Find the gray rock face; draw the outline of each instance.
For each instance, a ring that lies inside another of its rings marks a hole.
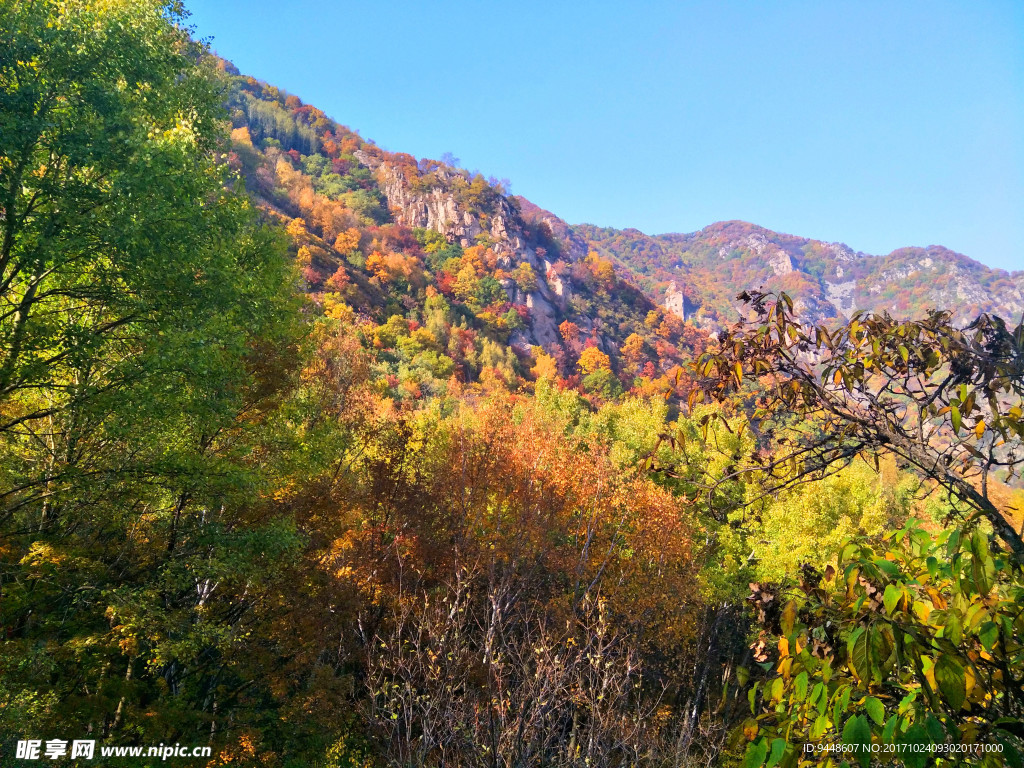
[[[666,293],[664,304],[665,309],[684,320],[686,319],[685,306],[685,298],[683,292],[678,290],[676,282],[672,281]]]
[[[851,315],[855,310],[854,292],[857,285],[856,281],[851,280],[846,282],[832,283],[826,282],[826,296],[828,301],[835,307],[839,314],[846,316]]]
[[[768,263],[775,275],[780,276],[791,273],[794,269],[791,257],[785,251],[779,250],[768,259]]]
[[[526,304],[531,312],[531,329],[534,342],[539,345],[549,350],[557,346],[559,342],[558,324],[558,316],[553,306],[538,292],[528,294]]]
[[[444,235],[451,241],[457,241],[465,247],[475,244],[475,238],[484,232],[478,220],[468,212],[460,209],[454,196],[441,187],[435,187],[423,192],[413,191],[399,170],[387,164],[380,164],[377,168],[378,181],[396,221],[407,226],[431,229]]]
[[[435,182],[425,189],[414,188],[401,168],[359,150],[355,155],[362,164],[374,171],[395,222],[409,227],[430,229],[465,247],[477,244],[481,235],[486,236],[503,270],[510,271],[523,262],[530,264],[538,275],[537,291],[525,295],[511,279],[502,280],[502,285],[511,303],[525,305],[530,311],[530,323],[525,333],[517,332],[514,342],[520,348],[536,344],[550,351],[561,343],[558,328],[572,294],[571,280],[554,273],[552,261],[542,257],[527,244],[522,217],[506,197],[498,196],[486,213],[472,211],[460,203],[457,195],[452,190],[457,172],[444,166],[433,171]],[[586,243],[566,229],[565,236],[559,238],[566,246],[568,261],[582,259],[587,253]]]

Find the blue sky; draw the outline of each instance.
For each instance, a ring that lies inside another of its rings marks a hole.
[[[992,266],[1024,270],[1024,3],[1017,0],[753,2],[590,2],[348,1],[191,0],[195,30],[243,71],[294,93],[387,149],[436,158],[450,151],[469,168],[512,181],[513,190],[573,223],[636,228],[648,233],[693,231],[718,220],[743,219],[783,232],[850,244],[855,249],[884,254],[900,246],[942,244]]]

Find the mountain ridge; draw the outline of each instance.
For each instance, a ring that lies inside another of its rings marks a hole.
[[[571,281],[549,273],[560,259],[569,264],[581,261],[592,251],[619,266],[622,276],[639,287],[658,306],[680,307],[678,314],[713,330],[739,317],[735,297],[744,290],[759,288],[790,292],[801,315],[814,322],[847,317],[855,310],[886,311],[900,317],[920,316],[932,308],[950,309],[959,323],[966,323],[982,312],[998,314],[1009,320],[1024,314],[1024,272],[990,268],[979,261],[941,245],[900,247],[886,254],[870,254],[844,244],[778,232],[750,222],[735,220],[716,221],[694,232],[672,232],[650,235],[633,226],[621,229],[585,223],[572,224],[521,195],[509,195],[496,180],[470,181],[473,174],[444,163],[386,150],[340,125],[346,135],[358,137],[359,148],[350,148],[352,160],[376,176],[381,205],[398,224],[457,235],[468,248],[477,236],[486,236],[498,251],[505,249],[506,267],[524,261],[542,272],[537,297],[516,294],[508,280],[502,282],[513,305],[519,299],[537,314],[528,339],[519,334],[520,345],[530,342],[549,348],[558,342],[555,320],[563,319],[550,303],[554,292],[565,310]],[[295,141],[301,157],[324,150],[315,135],[329,120],[322,112],[270,85],[267,92],[281,95],[281,107],[317,114],[314,121],[300,121]],[[487,211],[478,223],[478,212],[456,204],[447,189],[457,175],[476,185],[480,201],[502,209],[493,223]],[[536,258],[537,243],[525,241],[520,232],[504,230],[521,218],[526,225],[545,225],[557,259]],[[241,76],[235,66],[223,61],[222,67],[229,76]],[[552,292],[547,278],[554,277],[558,284]],[[311,127],[319,119],[320,129]]]
[[[294,96],[224,66],[229,82],[228,110],[233,124],[227,162],[264,215],[284,228],[310,300],[328,314],[351,314],[354,327],[374,356],[384,381],[396,400],[457,392],[463,385],[490,387],[500,380],[510,387],[557,374],[571,386],[610,396],[641,381],[652,391],[664,391],[663,375],[684,365],[703,345],[702,336],[658,304],[555,216],[506,193],[500,182],[439,161],[384,150]]]
[[[225,61],[232,128],[229,162],[258,206],[286,228],[309,295],[329,313],[344,305],[354,312],[395,396],[416,398],[498,378],[511,385],[555,372],[570,385],[592,393],[664,391],[666,381],[687,383],[675,374],[706,346],[708,333],[720,330],[739,317],[737,294],[756,288],[788,292],[802,318],[815,322],[841,318],[860,308],[914,317],[931,308],[953,308],[964,324],[980,311],[1012,316],[1024,310],[1024,274],[991,269],[941,246],[899,249],[885,256],[868,255],[844,245],[783,234],[740,220],[717,222],[695,232],[649,236],[635,228],[621,230],[567,222],[523,196],[508,194],[501,182],[444,162],[385,150],[287,92],[239,73]]]
[[[854,310],[887,311],[898,316],[916,316],[931,308],[950,308],[959,322],[967,322],[981,312],[996,313],[1012,319],[1024,310],[1024,271],[1009,271],[988,267],[975,259],[940,245],[902,247],[883,255],[856,251],[846,244],[779,233],[743,220],[718,221],[694,232],[648,235],[634,228],[620,230],[583,224],[571,227],[594,248],[625,266],[651,294],[664,299],[672,281],[687,283],[686,299],[705,309],[711,321],[725,321],[737,317],[729,297],[749,288],[760,287],[791,292],[805,315],[816,321],[850,315]]]

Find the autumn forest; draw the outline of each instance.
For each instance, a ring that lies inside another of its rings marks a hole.
[[[0,0],[0,766],[32,765],[14,754],[18,740],[90,738],[103,745],[207,744],[213,757],[177,764],[341,768],[588,766],[1022,766],[1024,750],[1024,325],[995,302],[928,308],[921,292],[882,297],[899,305],[816,312],[805,277],[768,268],[749,250],[731,262],[737,297],[715,282],[713,266],[675,287],[673,264],[715,258],[724,240],[676,240],[568,224],[451,157],[435,160],[386,151],[295,96],[243,74],[193,38],[181,4],[156,0]],[[54,765],[127,765],[97,757],[47,760]],[[992,273],[985,286],[1006,292],[1019,274]],[[801,240],[798,257],[823,263],[825,250]]]

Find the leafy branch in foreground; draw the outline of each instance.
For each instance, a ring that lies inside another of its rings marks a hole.
[[[720,337],[718,351],[705,354],[697,365],[707,392],[722,400],[740,391],[745,376],[758,377],[764,393],[751,423],[766,437],[795,414],[801,418],[801,426],[779,437],[777,454],[736,469],[735,475],[756,474],[769,494],[800,482],[823,477],[863,455],[890,452],[920,475],[939,484],[958,503],[969,522],[984,516],[1019,566],[1024,560],[1024,542],[1008,517],[990,497],[990,480],[1019,477],[1024,455],[1024,323],[1011,330],[1001,318],[983,315],[962,331],[952,325],[949,312],[934,311],[921,321],[898,321],[889,316],[859,313],[835,329],[799,323],[789,296],[754,292],[739,296],[753,310],[753,320],[742,321]]]
[[[992,498],[993,480],[1018,477],[1021,461],[1024,328],[1008,329],[1001,319],[982,315],[966,330],[953,327],[948,313],[934,312],[922,321],[899,322],[887,315],[858,314],[835,330],[798,323],[788,295],[742,294],[754,316],[720,336],[718,349],[699,361],[705,391],[726,406],[709,414],[724,423],[731,406],[747,410],[753,430],[775,452],[736,457],[732,470],[717,481],[756,481],[763,496],[834,474],[859,457],[891,455],[926,482],[939,485],[956,504],[957,526],[937,534],[910,524],[885,543],[857,540],[845,546],[823,575],[807,567],[795,589],[750,584],[760,634],[751,650],[769,677],[756,680],[747,692],[751,716],[743,727],[746,766],[844,765],[895,762],[905,765],[1021,765],[1024,693],[1018,671],[1022,662],[1024,547],[1007,511]]]
[[[988,537],[976,530],[969,538],[957,530],[935,536],[911,525],[891,537],[888,547],[853,542],[842,551],[839,572],[829,566],[824,575],[807,568],[798,588],[784,593],[753,584],[751,599],[763,629],[758,646],[765,666],[774,667],[771,678],[754,684],[748,692],[751,716],[742,728],[749,742],[745,765],[868,764],[898,760],[910,768],[937,765],[1021,766],[1024,692],[1020,671],[1024,660],[1024,584],[1006,558],[991,555]],[[765,641],[777,635],[777,652]]]

